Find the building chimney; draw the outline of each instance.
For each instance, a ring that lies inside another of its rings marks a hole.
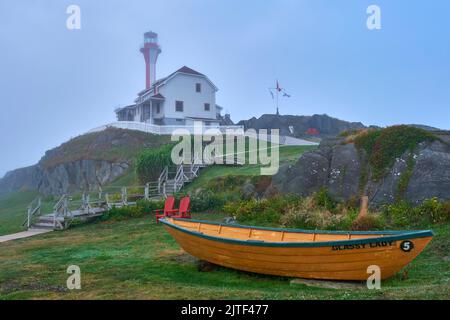
[[[146,67],[146,89],[149,89],[156,80],[156,64],[158,56],[161,52],[160,46],[158,44],[158,35],[152,31],[144,33],[144,43],[140,50],[140,51],[144,56]]]

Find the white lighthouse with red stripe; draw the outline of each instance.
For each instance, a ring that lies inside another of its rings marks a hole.
[[[155,83],[156,77],[156,64],[158,56],[161,52],[160,47],[158,43],[158,35],[152,31],[144,33],[144,43],[140,50],[143,53],[146,65],[146,89],[148,89]]]

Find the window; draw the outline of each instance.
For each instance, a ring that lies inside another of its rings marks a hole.
[[[175,111],[178,112],[183,112],[184,107],[183,105],[183,101],[176,101],[175,104],[175,108],[176,106]]]
[[[158,103],[160,102],[156,103],[156,113],[159,114],[160,112],[160,103]]]
[[[209,103],[205,103],[204,106],[204,110],[206,111],[210,111],[210,104]]]
[[[196,83],[196,92],[201,92],[201,84],[200,83]]]

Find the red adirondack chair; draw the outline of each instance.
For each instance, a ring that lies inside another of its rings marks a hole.
[[[179,209],[176,211],[178,212],[171,217],[178,218],[184,218],[189,219],[191,218],[190,207],[189,209],[190,203],[190,197],[188,196],[184,197],[180,200]]]
[[[174,213],[178,212],[178,210],[177,209],[173,209],[175,201],[175,198],[172,196],[170,196],[166,198],[165,202],[164,209],[159,209],[155,210],[155,214],[157,224],[161,218],[168,217]]]

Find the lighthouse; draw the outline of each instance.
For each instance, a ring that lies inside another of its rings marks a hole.
[[[144,33],[144,43],[140,50],[144,56],[146,67],[146,89],[149,89],[156,79],[156,64],[158,56],[161,52],[160,47],[158,43],[158,35],[152,31]]]

